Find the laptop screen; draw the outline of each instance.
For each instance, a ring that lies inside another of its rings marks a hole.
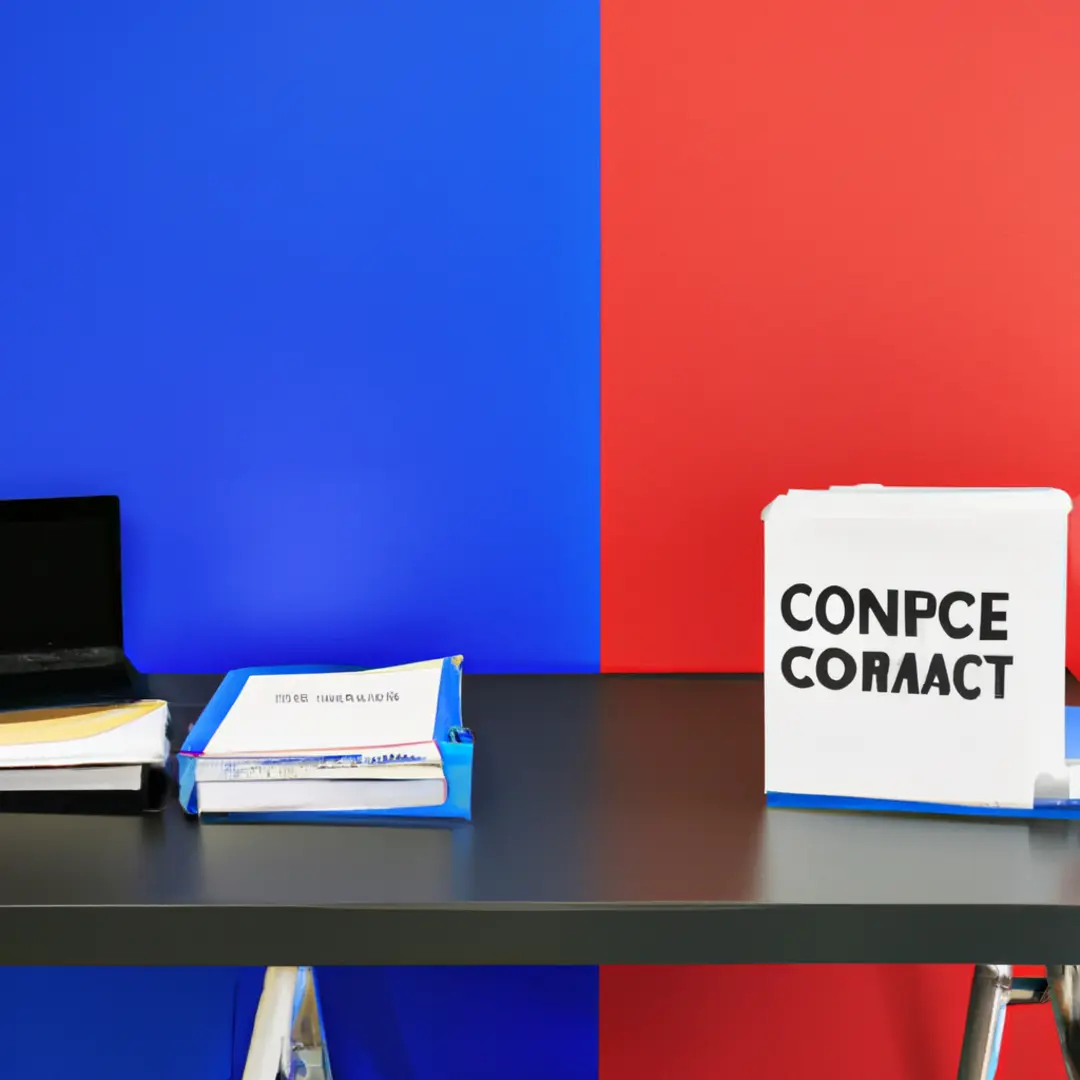
[[[86,498],[0,501],[0,654],[46,652],[71,649],[123,646],[120,559],[119,499],[112,497],[90,497]]]

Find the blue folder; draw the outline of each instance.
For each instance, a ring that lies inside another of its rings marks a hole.
[[[1001,808],[948,804],[775,792],[766,792],[766,805],[779,808],[868,811],[874,812],[1006,818],[1080,818],[1080,800],[1036,800],[1033,808]],[[1065,707],[1065,759],[1080,763],[1080,707]]]
[[[301,820],[306,821],[388,818],[471,820],[471,803],[473,752],[473,735],[463,724],[461,714],[461,657],[443,659],[436,711],[434,735],[442,760],[447,792],[445,803],[440,806],[327,812],[228,814],[228,820],[261,821]],[[237,669],[227,674],[185,740],[178,759],[178,775],[181,805],[188,814],[198,814],[198,789],[195,779],[196,762],[237,699],[250,676],[353,672],[367,670],[359,667],[312,665],[293,666]]]

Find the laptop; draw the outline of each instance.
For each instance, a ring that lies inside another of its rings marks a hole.
[[[131,700],[139,696],[138,675],[124,652],[121,572],[120,505],[115,495],[54,499],[0,500],[0,709],[39,703],[53,705]]]

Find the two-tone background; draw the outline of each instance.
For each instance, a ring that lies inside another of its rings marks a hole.
[[[145,670],[199,671],[282,661],[388,662],[461,651],[474,671],[754,671],[762,663],[760,507],[786,487],[859,482],[1080,485],[1080,9],[1070,0],[821,0],[591,0],[310,0],[8,1],[0,6],[0,497],[115,491],[123,498],[129,651]],[[608,1077],[786,1075],[792,1052],[811,1051],[804,1075],[949,1076],[955,1065],[966,972],[950,969],[694,970],[582,973],[503,973],[474,992],[472,1019],[492,1030],[510,1001],[533,1026],[508,1027],[500,1076],[536,1076],[546,1044],[566,1076],[596,1074]],[[440,1008],[421,972],[394,991],[402,1015]],[[417,1031],[396,1062],[364,1075],[428,1076]],[[770,1002],[799,1000],[798,1033],[776,1040]],[[1013,1024],[1010,1041],[1047,1022],[1032,1015]],[[1055,1047],[1047,1029],[1032,1050],[1049,1063]]]

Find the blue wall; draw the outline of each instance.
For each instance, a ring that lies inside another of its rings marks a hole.
[[[377,664],[463,651],[470,671],[596,670],[599,651],[599,4],[573,0],[363,1],[10,0],[0,10],[0,497],[118,492],[124,505],[127,627],[131,656],[144,670],[215,671],[252,663],[339,661]]]
[[[599,977],[597,968],[320,968],[318,978],[325,1030],[336,1080],[596,1080],[599,1067]],[[261,968],[0,968],[0,1036],[4,1038],[3,1076],[107,1080],[128,1073],[172,1080],[241,1080],[263,976]]]
[[[327,1043],[336,1080],[596,1080],[599,1070],[599,971],[595,968],[332,968],[318,968],[317,977]]]
[[[596,670],[599,657],[599,8],[573,0],[341,0],[225,0],[8,0],[0,12],[0,497],[116,492],[124,505],[127,638],[133,659],[147,671],[215,671],[252,663],[339,661],[377,664],[463,651],[469,670]],[[74,1060],[109,1075],[108,1019],[122,1014],[124,1039],[151,1053],[168,1075],[229,1076],[235,1005],[230,975],[208,971],[40,972],[0,971],[8,1045],[31,1029],[37,1066],[60,1076]],[[412,1022],[452,980],[457,1007],[479,1033],[498,1019],[502,1062],[560,1062],[595,1076],[596,973],[503,971],[392,975],[404,1078],[423,1075],[433,1047]],[[368,984],[336,972],[328,1008],[336,1025]],[[369,1046],[340,1037],[342,1068],[368,1069]],[[486,1051],[475,1045],[452,1063],[468,1076]],[[546,1039],[546,1057],[514,1057],[532,1037]]]
[[[0,1036],[4,1041],[0,1072],[5,1077],[79,1078],[83,1080],[110,1080],[118,1076],[144,1076],[162,1080],[240,1080],[264,976],[260,968],[0,968]]]

